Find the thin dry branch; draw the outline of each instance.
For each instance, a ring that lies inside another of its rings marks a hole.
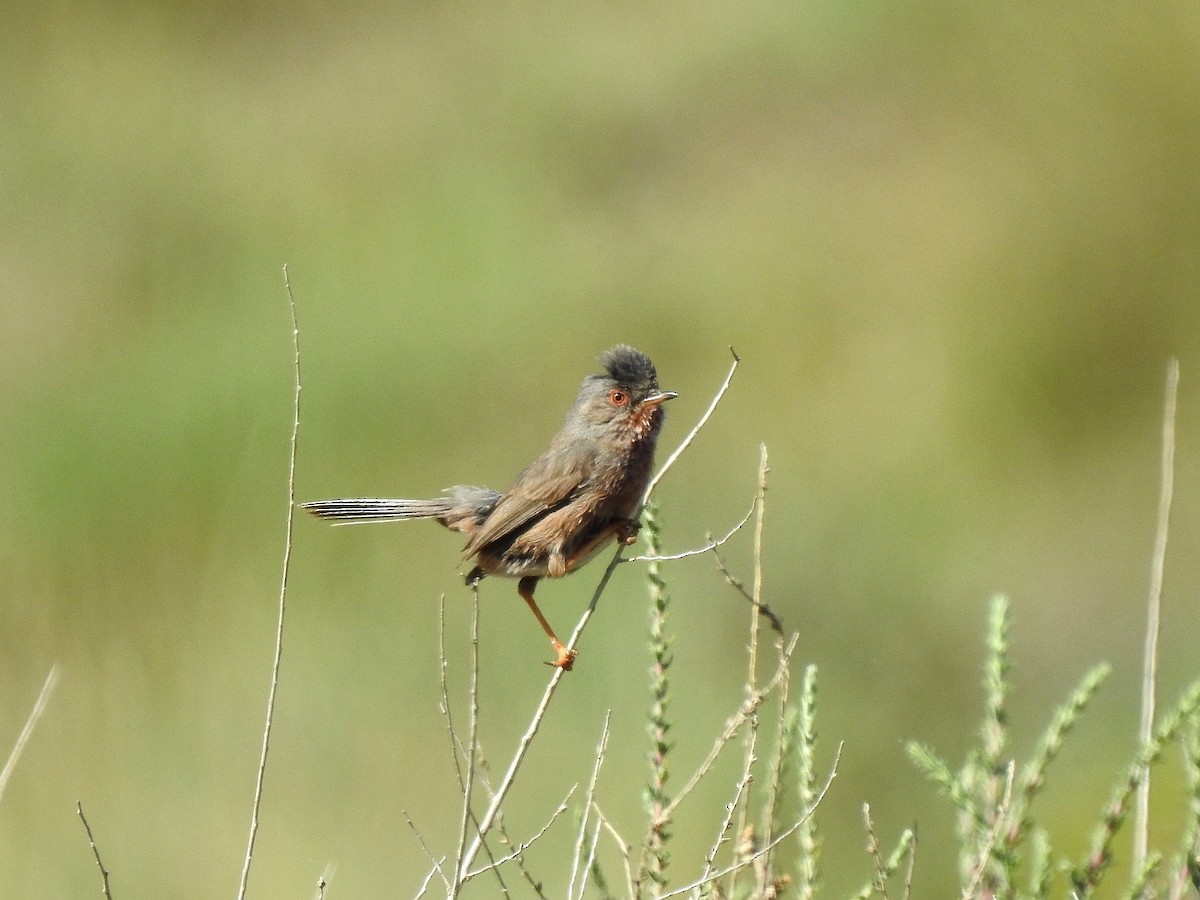
[[[599,805],[593,801],[592,806],[600,827],[607,831],[617,847],[622,859],[626,885],[632,885],[634,879],[630,857],[632,846],[623,836],[603,812]]]
[[[316,885],[316,892],[317,900],[324,900],[325,896],[325,891],[336,869],[336,864],[332,862],[327,863],[317,880]]]
[[[77,813],[82,822],[98,868],[102,878],[102,892],[106,900],[112,900],[110,886],[109,873],[103,863],[89,823],[82,808],[81,802],[77,801]]]
[[[780,684],[776,722],[776,747],[771,766],[771,778],[762,812],[762,818],[759,829],[763,839],[769,843],[773,838],[773,834],[778,814],[786,762],[785,757],[785,736],[787,729],[788,706],[791,678],[785,678]],[[770,855],[762,857],[761,873],[770,871]],[[778,645],[781,650],[783,645]]]
[[[2,770],[0,770],[0,799],[2,799],[9,779],[38,721],[45,710],[52,692],[59,678],[60,666],[56,662],[51,668],[27,719]]]
[[[296,308],[286,265],[282,269],[292,328],[293,372],[294,383],[292,428],[289,447],[288,500],[285,530],[285,543],[279,596],[275,644],[260,755],[256,778],[248,840],[238,892],[238,900],[245,898],[257,832],[278,687],[284,636],[287,591],[290,571],[295,505],[296,452],[300,417],[301,380],[299,334]]]
[[[466,873],[467,864],[463,861],[469,827],[474,818],[472,801],[476,771],[479,707],[479,626],[480,608],[477,582],[472,587],[471,651],[472,669],[471,673],[469,731],[465,756],[466,778],[462,788],[463,795],[459,842],[456,857],[460,862],[455,877],[450,896],[457,897],[462,886],[469,877]],[[484,837],[480,831],[480,841]],[[450,709],[447,703],[447,716]]]
[[[733,376],[741,360],[731,346],[729,349],[733,357],[733,362],[724,381],[714,396],[707,409],[690,432],[670,455],[648,484],[642,499],[643,506],[649,500],[658,484],[703,428],[713,413],[730,386]]]
[[[755,693],[758,676],[758,654],[760,611],[762,584],[762,545],[767,477],[769,471],[767,451],[764,443],[760,448],[760,463],[758,473],[757,513],[755,524],[753,551],[753,579],[751,615],[747,665],[748,671],[744,689],[749,697]],[[757,712],[751,712],[747,719],[748,727],[745,734],[743,767],[746,777],[749,778],[756,756],[758,729]],[[746,832],[749,820],[749,804],[739,804],[737,832],[740,835]],[[735,895],[737,877],[741,869],[736,869],[730,874],[729,895]]]
[[[460,792],[465,791],[466,781],[463,772],[463,763],[469,755],[458,736],[454,722],[447,681],[448,659],[445,642],[445,593],[439,598],[438,623],[439,661],[441,699],[440,710],[445,720],[451,744],[457,779]]]
[[[882,897],[887,900],[886,879],[886,868],[879,843],[876,835],[869,803],[864,803],[862,809],[865,830],[867,835],[867,851],[871,858],[875,869],[875,887]]]
[[[417,841],[422,850],[431,862],[433,867],[427,879],[431,878],[433,874],[439,875],[448,893],[452,890],[451,881],[442,868],[445,857],[438,859],[432,852],[426,843],[420,831],[406,810],[401,810],[401,814],[414,834]]]
[[[842,746],[840,743],[832,766],[826,781],[811,807],[807,810],[790,826],[778,835],[775,839],[744,859],[738,861],[720,870],[680,888],[675,889],[665,894],[657,895],[656,900],[663,900],[682,895],[731,874],[735,870],[750,865],[760,856],[767,854],[797,831],[816,811],[830,788],[836,775],[842,751]]]
[[[1178,359],[1171,359],[1168,366],[1162,429],[1163,439],[1161,466],[1161,483],[1155,542],[1152,560],[1151,580],[1147,603],[1147,622],[1144,651],[1139,741],[1145,746],[1151,739],[1155,715],[1158,645],[1160,629],[1161,600],[1171,505],[1173,496],[1176,404],[1179,375]],[[1144,771],[1136,792],[1132,861],[1133,871],[1144,870],[1148,850],[1149,812],[1151,776],[1148,766]]]
[[[756,601],[751,593],[746,590],[743,582],[732,573],[722,556],[718,553],[716,548],[712,550],[717,563],[718,569],[725,578],[728,584],[732,587],[748,602],[757,606],[761,615],[767,618],[772,628],[781,638],[785,636],[785,631],[781,620],[769,605],[760,601]]]
[[[652,555],[643,555],[621,558],[620,563],[673,561],[701,555],[719,548],[726,543],[747,524],[754,512],[758,501],[757,496],[752,503],[747,513],[720,539],[713,539],[710,534],[706,538],[706,543],[700,547],[672,554]]]
[[[790,660],[799,636],[793,635],[781,653],[778,667],[769,681],[760,689],[744,699],[738,710],[728,719],[724,728],[715,741],[708,755],[667,807],[664,814],[669,816],[673,814],[683,799],[687,797],[714,765],[722,750],[733,738],[747,720],[761,705],[783,678],[788,676]]]
[[[546,823],[534,834],[528,839],[520,844],[510,853],[491,861],[487,865],[466,873],[462,879],[463,883],[488,872],[493,871],[502,864],[518,858],[546,833],[562,813],[566,811],[569,802],[577,786],[572,786],[572,788],[560,803]]]
[[[477,834],[460,860],[459,871],[466,871],[478,853],[499,812],[500,807],[512,787],[521,765],[544,719],[554,695],[565,672],[564,668],[555,668],[530,722],[518,743],[511,761],[478,825]],[[589,605],[568,642],[568,647],[574,648],[616,566],[621,547],[606,569]]]
[[[706,855],[700,883],[706,883],[713,874],[716,858],[721,848],[728,842],[734,816],[738,810],[743,809],[743,802],[752,780],[752,759],[749,764],[744,767],[735,787],[733,799],[725,806],[725,814],[719,826],[717,836]],[[741,866],[736,866],[730,871],[731,878],[740,870]],[[730,896],[736,896],[733,883],[728,892]]]
[[[567,894],[567,898],[573,898],[576,879],[581,874],[580,866],[583,848],[586,839],[589,817],[593,805],[600,772],[605,756],[609,734],[611,710],[606,712],[601,736],[598,744],[592,772],[585,795],[576,842],[572,856],[572,862]],[[583,887],[586,882],[587,866],[582,869],[583,882],[580,887],[580,898],[583,893]]]
[[[427,874],[423,880],[417,892],[414,896],[414,900],[420,900],[428,890],[433,878],[441,869],[441,865],[446,862],[446,857],[442,857],[440,861],[434,860],[434,867]]]

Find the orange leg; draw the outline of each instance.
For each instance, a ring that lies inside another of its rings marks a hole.
[[[518,593],[526,602],[549,639],[557,655],[556,661],[548,664],[569,672],[572,668],[578,651],[567,649],[558,638],[537,605],[534,598],[534,590],[539,579],[535,576],[527,576],[520,579],[518,586]]]

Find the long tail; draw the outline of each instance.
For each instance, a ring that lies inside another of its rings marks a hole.
[[[443,518],[448,516],[454,508],[454,501],[449,497],[425,500],[369,498],[335,499],[302,503],[301,507],[319,518],[333,520],[335,524],[350,524],[427,518]]]
[[[487,488],[463,485],[457,485],[447,490],[444,496],[432,499],[392,499],[370,498],[334,499],[300,504],[301,508],[322,519],[330,520],[335,524],[353,524],[429,518],[435,519],[448,528],[470,535],[490,514],[501,496],[500,492]]]

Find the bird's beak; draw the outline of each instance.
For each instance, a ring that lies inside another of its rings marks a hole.
[[[655,406],[672,399],[678,396],[677,392],[671,391],[661,391],[645,398],[642,402],[643,405],[648,405]]]

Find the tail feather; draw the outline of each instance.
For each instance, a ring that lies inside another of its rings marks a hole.
[[[300,506],[318,518],[333,520],[334,524],[351,524],[429,518],[443,518],[450,514],[454,506],[453,500],[447,497],[427,500],[369,498],[335,499],[304,503]]]
[[[302,503],[301,507],[317,517],[331,521],[335,524],[353,524],[429,518],[435,519],[448,528],[469,535],[491,514],[501,496],[500,492],[487,488],[463,485],[458,485],[448,489],[443,497],[428,499],[345,498]]]

